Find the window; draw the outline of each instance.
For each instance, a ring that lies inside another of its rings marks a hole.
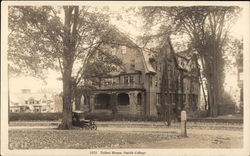
[[[186,102],[186,94],[183,94],[183,102]]]
[[[134,84],[134,76],[130,76],[130,82],[128,83],[133,84]]]
[[[155,83],[156,88],[158,85],[158,80],[156,78]]]
[[[112,55],[116,55],[116,48],[115,47],[111,47],[111,53]]]
[[[142,98],[141,93],[138,93],[137,98],[137,103],[138,105],[142,105]]]
[[[30,100],[30,104],[34,104],[34,100]]]
[[[122,54],[126,54],[126,46],[122,46]]]
[[[149,79],[150,83],[150,86],[154,85],[153,84],[152,77],[151,76],[149,77],[150,81]]]
[[[124,84],[129,84],[129,81],[128,76],[124,76]]]
[[[171,105],[172,103],[172,94],[169,94],[169,101]]]
[[[130,66],[130,70],[135,70],[135,64],[131,64]]]
[[[158,94],[160,93],[156,94],[156,96],[157,102],[156,100],[157,104],[160,104],[160,94]]]

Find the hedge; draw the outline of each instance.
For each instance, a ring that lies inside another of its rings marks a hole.
[[[138,115],[124,114],[115,114],[115,115],[111,113],[103,112],[97,112],[99,113],[92,112],[94,113],[89,113],[85,114],[85,119],[89,120],[104,121],[159,121],[162,120],[158,117],[154,116]]]
[[[154,116],[139,115],[119,114],[114,115],[111,113],[104,112],[100,113],[96,113],[92,112],[94,113],[88,113],[84,115],[85,117],[85,119],[99,121],[162,121],[162,119],[158,117]],[[62,113],[10,113],[10,121],[23,121],[42,120],[52,121],[55,120],[60,120],[62,116]],[[213,122],[232,123],[243,123],[243,119],[221,119],[217,118],[213,119],[209,118],[201,118],[197,117],[199,118],[189,118],[188,121],[197,122]]]
[[[53,120],[57,120],[61,119],[62,115],[62,113],[9,113],[10,121],[27,120],[25,121],[34,120],[48,120],[52,121]]]
[[[123,114],[119,114],[113,115],[112,113],[104,112],[100,112],[96,113],[94,112],[92,113],[88,113],[84,115],[86,117],[84,118],[89,120],[104,121],[160,121],[159,117],[140,115],[135,115]],[[52,121],[55,120],[60,120],[62,116],[62,113],[9,113],[10,117],[10,121],[23,121],[42,120]]]

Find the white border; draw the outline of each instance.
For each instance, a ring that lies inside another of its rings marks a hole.
[[[186,6],[201,5],[208,6],[206,5],[227,6],[239,6],[244,8],[245,20],[245,24],[241,29],[245,29],[244,42],[244,109],[244,148],[240,149],[137,149],[148,153],[145,155],[157,155],[161,156],[169,155],[173,156],[178,155],[221,155],[230,155],[235,156],[246,155],[250,155],[249,150],[250,145],[249,142],[249,131],[250,133],[249,124],[250,126],[249,119],[249,112],[250,108],[249,104],[250,98],[246,95],[250,92],[249,87],[249,75],[250,71],[249,58],[249,14],[250,16],[249,7],[250,2],[241,2],[233,1],[235,2],[217,1],[218,2],[203,1],[199,2],[195,1],[156,1],[158,2],[150,1],[134,1],[136,2],[128,1],[85,1],[38,1],[14,1],[12,2],[6,1],[1,3],[1,35],[1,46],[2,44],[1,53],[1,154],[6,155],[82,155],[89,155],[89,152],[94,150],[78,150],[66,149],[58,150],[60,149],[50,150],[8,150],[8,112],[8,107],[7,103],[8,99],[7,72],[7,44],[8,28],[7,24],[8,22],[7,9],[9,5],[76,5],[104,6],[113,6],[111,7],[120,6]],[[136,151],[136,149],[113,149],[113,151],[132,151]],[[112,151],[108,149],[104,151]],[[101,151],[99,148],[97,151]]]

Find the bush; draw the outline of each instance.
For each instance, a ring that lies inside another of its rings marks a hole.
[[[224,105],[219,105],[219,115],[223,115],[232,114],[236,113],[235,105],[231,104],[222,104]]]
[[[204,110],[199,110],[192,112],[188,112],[188,113],[187,117],[190,118],[202,118],[207,117],[207,112]]]
[[[137,115],[121,114],[117,114],[115,118],[114,119],[114,120],[119,121],[160,121],[160,118],[156,116],[141,115]]]
[[[138,115],[122,114],[115,114],[115,115],[110,111],[97,111],[99,112],[95,112],[87,113],[84,115],[85,119],[89,120],[106,121],[160,121],[161,119],[159,117],[142,115]],[[55,120],[60,120],[62,116],[62,113],[9,113],[10,117],[10,121],[23,121],[42,120],[52,121]]]
[[[10,121],[25,120],[27,121],[32,120],[57,120],[61,119],[62,115],[62,113],[9,113],[10,119]]]
[[[85,114],[85,119],[90,120],[106,121],[109,121],[113,119],[113,116],[111,112],[93,112]]]
[[[224,91],[222,98],[222,103],[223,104],[219,105],[219,115],[234,114],[236,111],[236,103],[233,99],[229,93],[225,92]]]

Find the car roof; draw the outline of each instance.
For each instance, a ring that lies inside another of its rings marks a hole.
[[[72,111],[74,113],[80,113],[78,114],[83,113],[85,112],[78,110]]]

